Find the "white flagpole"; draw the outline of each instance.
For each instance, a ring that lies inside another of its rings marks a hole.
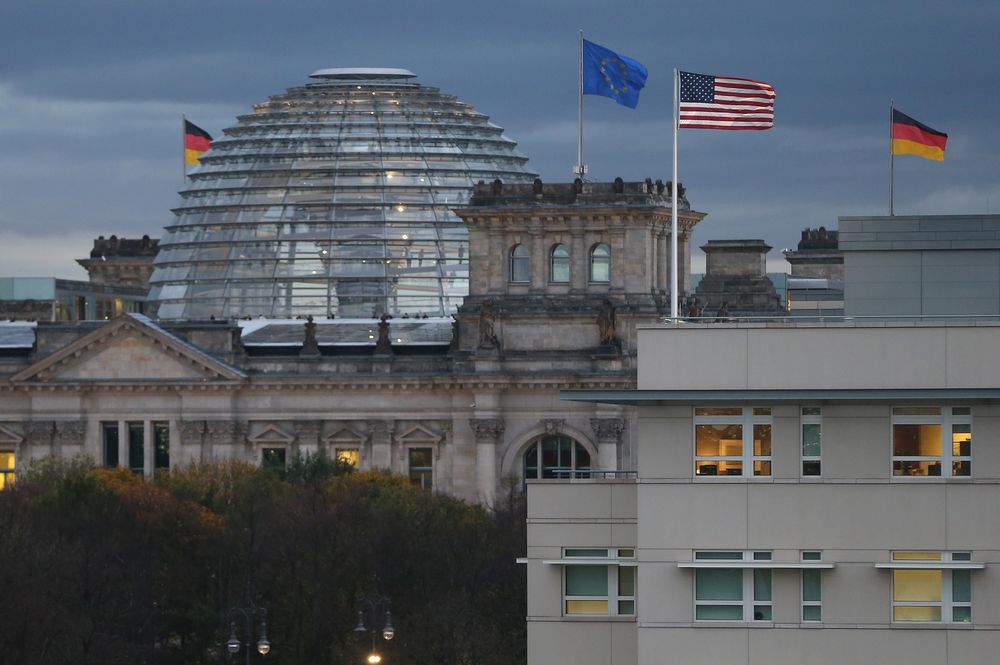
[[[671,227],[671,315],[672,323],[676,324],[678,320],[678,209],[679,201],[678,162],[678,118],[679,80],[678,71],[675,67],[673,82],[673,178],[671,190],[672,194]]]
[[[889,149],[890,158],[889,181],[889,215],[894,217],[894,154],[893,150],[894,130],[894,100],[890,98],[890,142]]]
[[[186,116],[182,113],[182,134],[181,132],[182,140],[182,185],[186,185]]]
[[[578,158],[575,170],[578,177],[582,180],[586,171],[584,163],[584,148],[583,144],[584,140],[583,123],[583,53],[584,43],[582,28],[579,32],[579,52],[578,75]]]

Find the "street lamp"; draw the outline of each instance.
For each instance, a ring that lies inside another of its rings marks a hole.
[[[226,648],[229,653],[234,656],[240,651],[242,645],[237,633],[237,618],[242,617],[245,622],[245,631],[247,642],[246,651],[246,664],[250,665],[251,659],[254,620],[259,616],[259,637],[256,643],[256,650],[262,656],[268,655],[271,649],[271,645],[267,638],[267,608],[258,608],[249,600],[244,608],[238,606],[231,608],[229,613],[230,635],[226,643]]]
[[[380,630],[382,639],[390,642],[395,636],[395,630],[392,624],[390,607],[391,599],[378,593],[377,588],[377,579],[374,579],[375,590],[374,594],[358,596],[356,600],[357,612],[357,624],[354,630],[355,633],[370,633],[371,641],[371,650],[366,661],[371,665],[378,665],[383,660],[376,650],[376,635]],[[382,618],[380,629],[378,626],[378,618]]]

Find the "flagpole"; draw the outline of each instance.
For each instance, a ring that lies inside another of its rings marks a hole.
[[[894,130],[893,124],[894,116],[894,100],[890,98],[890,142],[889,149],[890,158],[889,179],[889,215],[894,217],[894,154],[893,150]]]
[[[182,185],[186,185],[186,116],[182,112],[182,130],[181,134],[182,138],[182,149],[181,153],[182,157]]]
[[[583,130],[583,45],[584,40],[582,29],[579,30],[578,95],[578,157],[576,169],[578,177],[582,180],[585,173],[583,146],[584,137]]]
[[[673,167],[671,224],[671,315],[672,323],[676,324],[678,319],[678,209],[679,201],[678,162],[678,119],[679,77],[677,68],[674,68],[673,83],[673,152],[672,157]]]

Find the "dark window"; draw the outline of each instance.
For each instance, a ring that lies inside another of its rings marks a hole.
[[[154,469],[170,469],[170,437],[169,424],[165,422],[155,422],[153,425],[154,449]]]
[[[561,435],[543,437],[540,441],[531,445],[524,455],[524,479],[551,478],[569,478],[579,475],[586,476],[590,470],[591,464],[590,454],[580,443],[567,436]]]
[[[117,467],[119,464],[119,428],[117,423],[102,423],[103,452],[103,463],[105,467]]]
[[[130,422],[127,424],[128,434],[128,460],[130,469],[136,473],[142,474],[144,471],[144,423],[140,422]]]
[[[262,448],[262,468],[272,470],[284,470],[286,463],[286,448]]]
[[[411,484],[430,490],[433,485],[433,457],[431,448],[411,448],[409,451],[409,476]]]

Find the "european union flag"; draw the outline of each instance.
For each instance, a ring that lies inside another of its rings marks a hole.
[[[648,74],[646,67],[634,59],[620,55],[606,48],[584,39],[583,46],[583,93],[600,95],[613,99],[620,104],[634,109],[638,103],[639,91],[644,87]]]

